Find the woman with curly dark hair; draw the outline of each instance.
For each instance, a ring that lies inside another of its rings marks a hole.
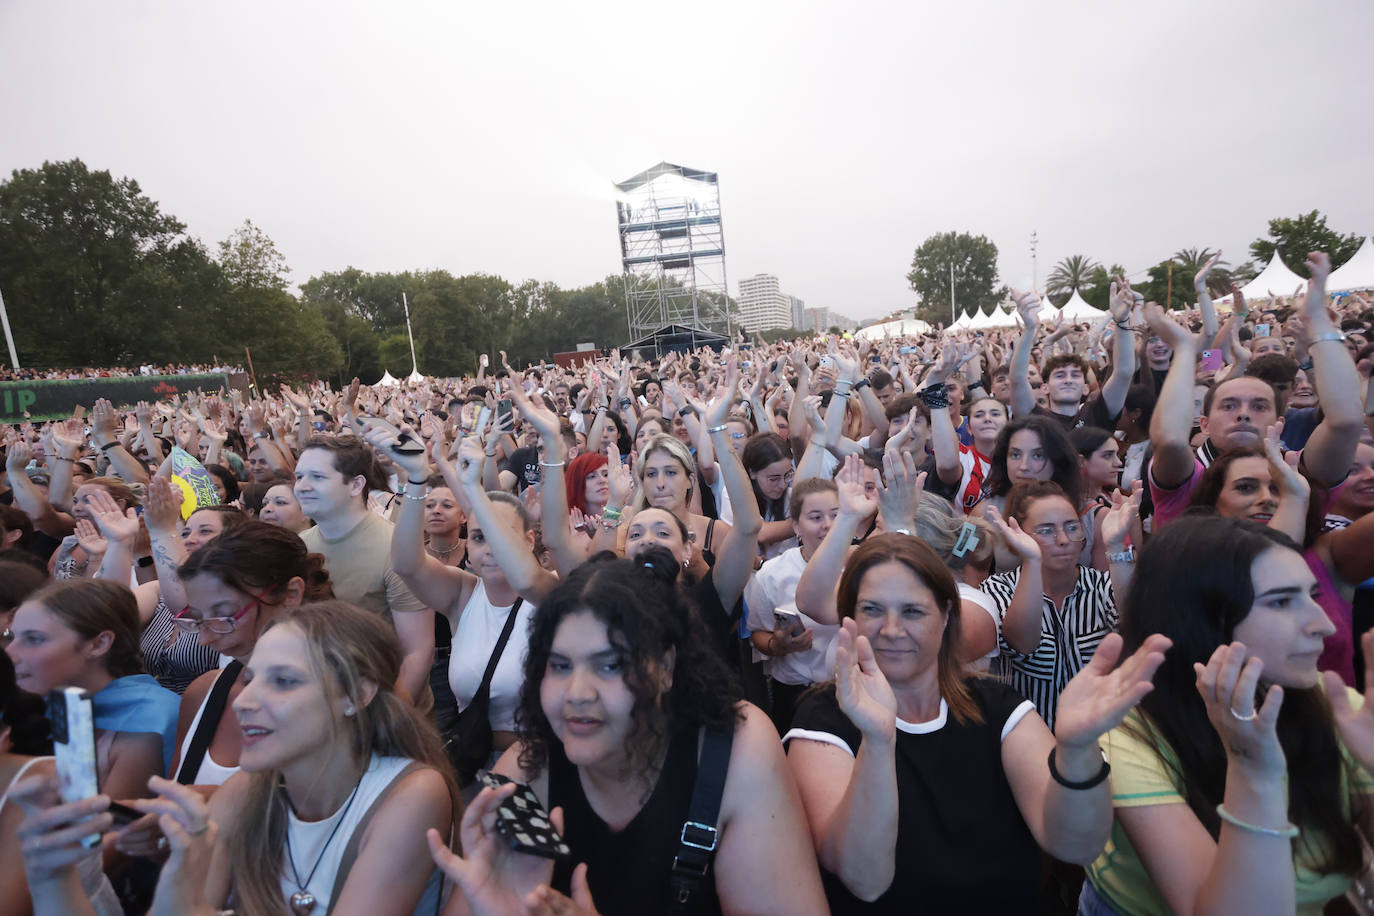
[[[551,901],[561,892],[604,915],[669,911],[680,887],[673,871],[690,806],[699,795],[698,770],[718,780],[719,815],[702,834],[700,846],[714,845],[714,856],[703,857],[704,878],[692,889],[694,912],[820,913],[826,908],[796,789],[786,767],[775,731],[762,711],[738,699],[724,665],[710,649],[705,627],[674,584],[681,564],[668,550],[656,546],[640,551],[634,560],[598,558],[578,568],[542,602],[533,620],[518,717],[520,740],[500,759],[495,772],[528,785],[554,814],[573,855],[561,865],[516,854],[490,830],[495,810],[513,789],[483,789],[463,821],[462,844],[466,858],[453,856],[431,835],[436,860],[458,883],[467,904],[476,915],[517,911],[523,901]]]

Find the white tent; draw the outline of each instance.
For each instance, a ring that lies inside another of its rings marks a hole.
[[[1096,321],[1108,315],[1108,311],[1096,308],[1083,299],[1076,288],[1071,297],[1060,310],[1062,317],[1072,322],[1091,322]]]
[[[872,340],[881,339],[885,337],[895,337],[914,336],[928,333],[931,329],[931,325],[924,321],[916,319],[900,319],[880,323],[855,331],[854,336]]]
[[[1287,267],[1281,259],[1277,248],[1269,263],[1259,275],[1241,288],[1241,294],[1250,302],[1294,295],[1295,289],[1306,289],[1307,281]],[[1231,306],[1232,296],[1228,295],[1215,300],[1216,305]]]
[[[972,318],[966,328],[970,330],[984,330],[995,326],[995,319],[991,316],[986,314],[979,308]]]
[[[957,320],[951,325],[951,329],[960,330],[964,330],[969,327],[973,319],[971,314],[965,312],[960,314]]]
[[[1327,282],[1327,291],[1332,292],[1359,291],[1374,289],[1374,237],[1367,236],[1359,250],[1343,265],[1331,273]]]
[[[424,382],[426,377],[414,369],[411,374],[407,377],[406,381],[412,385]]]
[[[995,310],[989,318],[990,323],[989,327],[999,328],[1014,327],[1017,322],[1017,317],[1015,313],[1005,307],[1002,307]]]
[[[394,378],[387,370],[381,379],[377,383],[378,386],[387,387],[396,387],[400,384],[398,379]]]

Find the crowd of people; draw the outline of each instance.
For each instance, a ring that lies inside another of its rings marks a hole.
[[[1311,254],[1306,294],[1217,315],[1201,270],[1195,308],[1170,312],[1116,281],[1107,317],[1089,327],[1056,320],[1034,293],[1015,293],[1016,332],[936,331],[918,338],[817,339],[645,357],[610,351],[571,369],[481,364],[473,376],[389,388],[311,384],[260,399],[206,392],[9,430],[0,495],[0,792],[0,913],[513,914],[1036,912],[1085,914],[1369,912],[1364,838],[1374,826],[1374,714],[1363,685],[1374,656],[1374,394],[1370,313],[1360,300],[1329,301],[1325,254]],[[77,800],[59,795],[43,695],[69,685],[93,697],[100,795]],[[212,476],[216,498],[192,499],[177,470],[193,455]],[[142,816],[116,821],[115,800]]]
[[[125,378],[164,375],[210,374],[219,373],[243,373],[243,368],[237,365],[222,365],[217,359],[210,364],[185,364],[181,363],[158,365],[150,362],[134,367],[121,366],[98,368],[88,366],[69,368],[45,368],[41,369],[0,367],[0,381],[71,380],[90,380],[106,378]]]

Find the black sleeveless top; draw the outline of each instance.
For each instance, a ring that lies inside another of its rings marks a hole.
[[[569,861],[556,865],[551,887],[569,895],[572,870],[577,863],[586,862],[589,888],[601,916],[638,916],[670,912],[670,874],[696,780],[699,727],[690,724],[673,730],[663,769],[648,801],[623,830],[614,831],[594,812],[584,794],[576,767],[567,760],[560,741],[550,742],[549,777],[549,808],[563,807],[564,837],[574,853]],[[703,879],[689,912],[714,916],[721,912],[712,871]]]

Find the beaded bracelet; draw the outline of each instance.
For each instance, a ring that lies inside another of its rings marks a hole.
[[[720,425],[708,428],[708,433],[712,434],[725,431],[729,428],[725,423]]]
[[[918,390],[917,395],[928,408],[935,409],[944,409],[950,406],[946,384],[940,383]]]

